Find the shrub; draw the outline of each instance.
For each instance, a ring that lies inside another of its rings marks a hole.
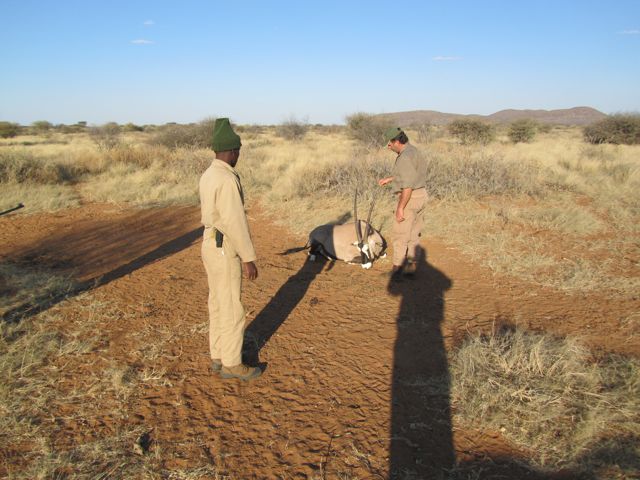
[[[510,140],[514,143],[520,143],[518,142],[526,143],[530,142],[535,137],[537,129],[537,123],[531,120],[527,119],[521,119],[513,122],[510,126],[507,134]]]
[[[285,139],[293,141],[299,141],[303,139],[309,129],[309,125],[305,122],[296,121],[295,117],[285,121],[276,128],[276,135]]]
[[[211,148],[213,128],[215,121],[214,117],[202,121],[196,124],[181,125],[173,123],[170,123],[158,128],[149,142],[153,145],[161,145],[173,149],[181,147],[204,148]]]
[[[456,120],[449,124],[448,129],[453,136],[461,140],[462,144],[470,144],[474,143],[487,144],[491,142],[495,135],[494,127],[492,125],[476,120],[470,120],[465,119],[461,120]]]
[[[89,131],[90,136],[100,149],[109,150],[117,147],[120,143],[120,128],[118,124],[114,122],[110,122],[101,126],[95,127],[91,127]]]
[[[618,114],[606,118],[601,121],[585,127],[582,133],[586,142],[593,144],[600,144],[604,143],[634,145],[640,144],[640,114],[630,114],[626,115]]]
[[[18,133],[20,128],[18,124],[4,121],[0,121],[0,138],[11,138],[15,137]]]
[[[50,122],[42,120],[40,121],[36,121],[32,123],[32,127],[35,131],[37,133],[43,133],[49,131],[53,126]]]
[[[140,132],[144,130],[143,127],[136,125],[132,123],[127,123],[122,127],[123,131],[128,132]]]
[[[379,147],[383,144],[384,132],[392,126],[391,122],[382,120],[372,115],[364,113],[356,113],[346,117],[347,125],[347,130],[350,137],[360,142],[368,147]]]
[[[544,187],[540,181],[538,169],[531,165],[522,165],[517,167],[496,154],[491,155],[483,154],[476,155],[468,152],[457,155],[445,155],[434,152],[427,156],[428,161],[427,178],[427,189],[435,198],[444,199],[480,198],[490,195],[537,195],[542,193]]]

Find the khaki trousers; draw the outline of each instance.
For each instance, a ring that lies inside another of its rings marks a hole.
[[[202,247],[202,257],[207,276],[209,291],[208,299],[209,321],[209,334],[210,354],[212,359],[221,359],[223,366],[236,366],[243,362],[241,356],[245,323],[245,311],[240,298],[242,278],[241,267],[241,260],[225,241],[222,248],[217,248],[210,230],[205,229]]]
[[[398,222],[394,219],[392,231],[393,261],[393,266],[400,266],[404,264],[406,258],[416,258],[416,250],[419,245],[419,241],[424,220],[423,219],[427,196],[426,189],[423,188],[412,191],[411,197],[404,210],[404,222]]]

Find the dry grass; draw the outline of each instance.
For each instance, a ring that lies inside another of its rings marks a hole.
[[[451,362],[453,407],[458,421],[484,429],[499,430],[505,437],[528,453],[534,467],[548,471],[570,468],[592,473],[598,470],[610,472],[614,466],[620,474],[631,474],[640,467],[640,363],[632,358],[609,357],[595,361],[590,353],[575,340],[517,330],[500,331],[488,336],[470,337],[454,354]]]
[[[610,295],[631,295],[640,287],[638,227],[640,223],[640,146],[584,144],[580,129],[556,128],[528,143],[513,144],[503,135],[487,146],[461,146],[440,129],[429,137],[409,130],[410,138],[429,140],[428,144],[416,144],[429,153],[428,188],[433,198],[428,207],[425,235],[440,236],[495,271],[551,287],[574,291],[590,291],[597,288]],[[152,133],[133,132],[121,135],[117,148],[99,150],[86,134],[53,134],[46,137],[21,137],[0,141],[0,182],[3,188],[3,209],[21,202],[26,206],[21,213],[72,207],[87,202],[127,203],[142,206],[198,203],[197,182],[213,155],[205,149],[151,145]],[[378,188],[376,181],[391,171],[394,155],[383,149],[369,149],[348,137],[346,130],[308,131],[302,141],[290,142],[278,136],[274,128],[245,129],[239,168],[249,201],[259,199],[278,221],[303,235],[320,223],[351,218],[354,188],[360,189],[361,211],[366,211],[375,196],[379,199],[373,220],[388,234],[395,201],[389,191]]]
[[[0,426],[0,477],[12,479],[93,478],[97,479],[118,478],[179,479],[226,478],[207,462],[184,469],[166,469],[162,462],[173,454],[164,445],[145,439],[149,429],[129,422],[130,405],[144,384],[160,387],[168,385],[163,372],[148,366],[138,368],[103,354],[109,344],[99,332],[127,314],[89,294],[82,294],[36,316],[26,316],[16,323],[0,323]],[[16,298],[24,300],[39,298],[42,289],[50,295],[61,295],[67,291],[67,284],[41,270],[34,279],[34,272],[23,272],[17,266],[2,269],[3,289],[11,290]],[[64,431],[73,428],[79,436],[70,444]],[[109,428],[95,428],[105,422]]]

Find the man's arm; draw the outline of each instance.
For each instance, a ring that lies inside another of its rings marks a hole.
[[[249,228],[240,192],[239,187],[235,180],[230,178],[222,184],[218,193],[218,210],[220,217],[220,225],[216,225],[232,243],[242,262],[246,263],[250,263],[256,260],[256,256],[250,235]]]
[[[412,188],[403,188],[400,193],[396,210],[395,215],[396,221],[400,223],[400,222],[404,221],[404,209],[409,201],[411,197],[412,192]]]

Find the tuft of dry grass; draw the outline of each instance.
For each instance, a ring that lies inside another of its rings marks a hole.
[[[469,337],[452,355],[450,364],[452,379],[452,403],[457,421],[484,429],[499,430],[509,440],[528,452],[534,467],[549,471],[568,467],[589,472],[615,467],[621,472],[631,473],[640,466],[640,363],[634,359],[613,356],[597,360],[575,339],[554,337],[548,334],[504,329],[490,335]]]

